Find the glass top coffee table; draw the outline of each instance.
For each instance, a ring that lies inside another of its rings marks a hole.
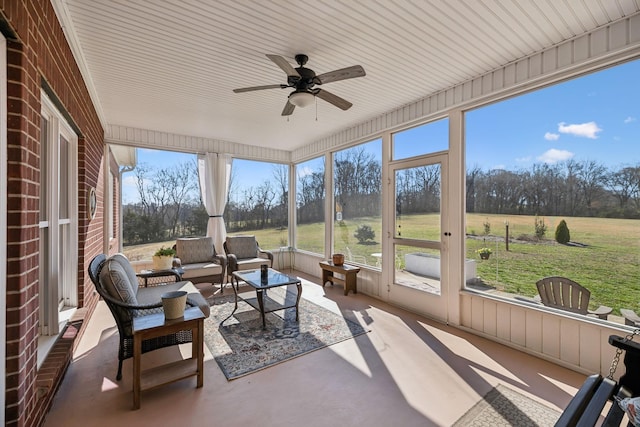
[[[255,309],[259,310],[261,314],[263,329],[266,329],[265,313],[296,307],[296,321],[299,321],[298,310],[299,303],[301,296],[302,288],[300,279],[294,276],[289,276],[269,267],[266,279],[262,279],[261,273],[260,269],[254,270],[237,271],[232,274],[232,286],[235,296],[235,306],[233,312],[221,322],[221,325],[234,314],[238,307],[238,287],[239,281],[244,281],[256,290],[256,298],[241,298]],[[279,287],[288,285],[296,285],[297,289],[296,299],[294,304],[286,298],[284,303],[279,303],[267,297],[266,294],[269,288]],[[233,281],[235,281],[235,287]]]

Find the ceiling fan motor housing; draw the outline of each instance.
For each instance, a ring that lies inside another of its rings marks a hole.
[[[299,76],[288,76],[288,84],[291,86],[296,88],[296,91],[310,91],[315,84],[314,80],[316,76],[315,72],[312,70],[302,66],[295,69],[298,72]]]

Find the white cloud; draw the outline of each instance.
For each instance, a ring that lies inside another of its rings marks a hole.
[[[137,189],[137,180],[134,174],[128,174],[123,177],[122,184],[122,198],[124,204],[135,203],[139,201],[139,195]]]
[[[537,158],[544,163],[552,164],[572,158],[574,155],[574,153],[564,150],[550,149]]]
[[[635,122],[637,119],[635,117],[629,116],[624,120],[625,125],[626,124],[631,123],[631,122]]]
[[[506,170],[506,166],[503,164],[497,164],[499,165],[495,165],[492,169],[493,170]]]
[[[528,156],[524,157],[520,157],[515,159],[516,162],[521,163],[526,163],[531,161],[531,156]]]
[[[311,168],[307,167],[304,167],[297,169],[297,174],[298,178],[300,178],[304,177],[313,173],[313,171]]]
[[[547,132],[546,132],[544,136],[545,139],[549,141],[555,141],[559,139],[560,135],[555,133]]]
[[[129,175],[125,176],[124,176],[122,181],[122,185],[125,186],[135,186],[137,181],[136,177],[132,174]]]
[[[562,122],[558,124],[558,132],[563,133],[569,134],[580,137],[584,137],[592,139],[596,139],[598,137],[597,133],[603,130],[593,121],[588,123],[576,124],[566,124]]]

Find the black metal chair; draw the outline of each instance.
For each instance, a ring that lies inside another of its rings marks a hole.
[[[99,254],[91,260],[88,269],[88,273],[97,291],[106,303],[110,310],[116,322],[118,329],[120,338],[118,354],[119,363],[116,378],[119,381],[122,377],[122,365],[124,360],[133,356],[133,318],[137,316],[154,313],[162,312],[162,301],[156,303],[143,305],[137,305],[129,304],[111,296],[100,280],[100,273],[107,260],[106,254]],[[142,351],[143,353],[165,347],[192,342],[192,335],[191,331],[179,331],[173,334],[142,341]],[[188,298],[187,305],[192,306],[199,306],[196,302]],[[179,275],[176,274],[179,280]]]

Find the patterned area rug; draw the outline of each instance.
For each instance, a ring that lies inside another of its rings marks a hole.
[[[240,299],[238,303],[238,310],[221,327],[219,323],[230,315],[234,307],[234,294],[211,299],[211,315],[205,322],[204,338],[206,344],[229,381],[237,378],[367,332],[363,327],[356,323],[305,299],[304,294],[300,301],[299,323],[295,321],[295,308],[266,314],[266,329],[262,330],[262,321],[259,312]],[[295,285],[291,291],[285,293],[285,288],[273,288],[268,291],[268,298],[278,302],[295,301]],[[255,290],[247,290],[245,297],[255,297]]]
[[[475,405],[462,417],[452,427],[499,427],[503,426],[507,427],[514,426],[524,427],[545,426],[554,426],[560,415],[558,411],[548,407],[503,385],[497,385],[484,398]]]

